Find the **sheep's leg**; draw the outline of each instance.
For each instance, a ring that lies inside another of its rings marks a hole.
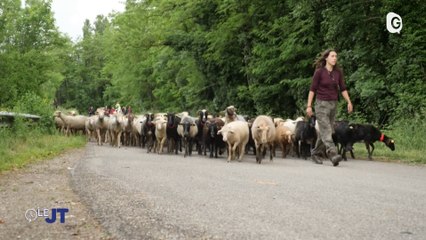
[[[188,155],[188,141],[185,137],[183,140],[183,147],[185,150],[185,154],[184,152],[183,157],[189,156]]]
[[[121,146],[121,138],[122,132],[121,131],[119,132],[118,133],[117,141],[119,142],[117,142],[118,146],[119,149]]]
[[[171,153],[172,151],[172,139],[169,139],[168,143],[167,141],[167,153]]]
[[[273,144],[271,143],[267,144],[269,145],[270,159],[270,161],[273,161],[273,155],[274,155],[272,151],[273,147]]]
[[[371,158],[370,143],[367,143],[366,141],[365,145],[367,149],[368,155],[368,159],[371,160],[373,160]]]
[[[232,159],[232,152],[233,154],[232,150],[232,146],[228,141],[228,158],[227,160],[229,163]]]
[[[237,153],[238,155],[237,151],[239,150],[237,150],[240,143],[236,142],[236,144],[235,142],[232,148],[232,154],[231,158],[232,156],[231,160],[233,160],[237,158]]]
[[[100,129],[96,129],[97,139],[98,145],[102,145],[102,140],[101,136]]]
[[[166,137],[163,137],[160,147],[160,152],[163,153],[163,148],[166,141]]]
[[[215,142],[211,143],[210,143],[209,147],[210,155],[209,153],[209,158],[213,158],[213,152],[215,148],[214,143]]]
[[[245,146],[244,143],[240,143],[239,150],[240,148],[240,151],[238,161],[241,162],[245,153],[244,148],[245,150]]]
[[[371,141],[370,145],[372,148],[371,152],[370,153],[369,159],[372,160],[372,155],[375,148],[373,143]]]
[[[175,151],[176,156],[178,153],[179,147],[181,146],[181,142],[179,138],[175,138],[174,141],[175,147],[174,145]]]
[[[255,149],[256,147],[256,162],[260,164],[261,164],[262,158],[262,152],[261,145],[255,144],[256,145]]]

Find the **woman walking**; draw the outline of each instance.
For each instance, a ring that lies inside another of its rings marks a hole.
[[[343,78],[343,74],[341,70],[337,65],[337,54],[335,50],[330,49],[323,52],[320,57],[316,59],[315,64],[316,69],[313,78],[310,88],[307,105],[306,112],[309,117],[314,115],[312,107],[314,96],[316,96],[315,103],[315,114],[319,129],[319,135],[316,142],[315,147],[311,152],[313,162],[322,165],[324,153],[329,158],[334,166],[338,166],[343,157],[337,154],[337,149],[332,139],[332,134],[334,130],[335,115],[336,115],[339,92],[339,90],[347,103],[347,109],[349,114],[354,110]]]

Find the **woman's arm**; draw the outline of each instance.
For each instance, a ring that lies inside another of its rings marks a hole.
[[[347,110],[348,108],[348,113],[352,113],[353,109],[353,107],[348,93],[347,90],[343,90],[345,91],[342,91],[342,95],[348,104]]]
[[[307,114],[310,118],[313,115],[312,106],[313,99],[315,94],[313,91],[309,91],[308,100],[306,111]]]

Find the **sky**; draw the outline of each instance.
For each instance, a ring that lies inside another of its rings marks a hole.
[[[74,41],[82,37],[82,28],[85,20],[89,19],[92,24],[96,18],[96,16],[101,14],[106,16],[113,11],[118,12],[124,11],[124,4],[125,0],[52,0],[52,9],[54,16],[56,20],[56,24],[61,32],[65,33],[73,39]]]

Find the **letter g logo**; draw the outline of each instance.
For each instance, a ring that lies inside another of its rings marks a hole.
[[[397,33],[399,34],[401,30],[403,25],[401,16],[395,13],[391,12],[389,12],[386,17],[386,24],[387,30],[391,33]]]

